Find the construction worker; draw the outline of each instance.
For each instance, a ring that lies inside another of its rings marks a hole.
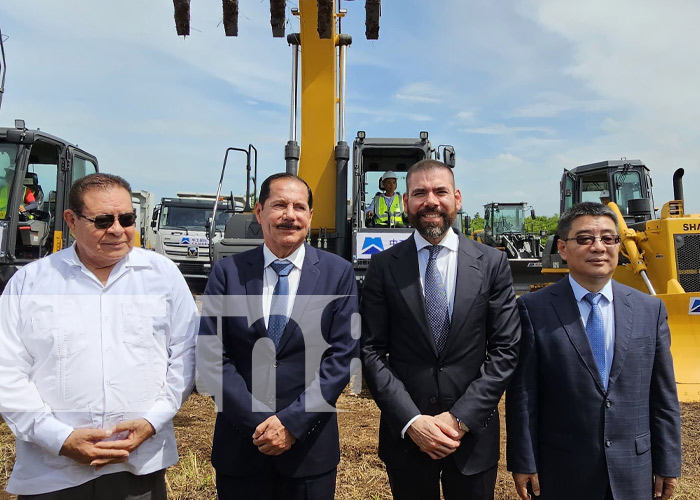
[[[403,214],[404,210],[403,201],[400,193],[396,192],[397,182],[397,175],[392,171],[386,171],[382,176],[380,182],[380,188],[384,190],[384,193],[377,193],[371,203],[366,212],[368,220],[374,219],[374,226],[380,227],[403,226]]]
[[[4,219],[6,216],[9,194],[14,176],[14,170],[9,168],[5,168],[5,183],[0,190],[0,219]],[[19,214],[26,214],[28,211],[36,209],[38,206],[33,192],[25,186],[22,199],[22,203],[19,206]]]
[[[602,190],[600,193],[600,200],[601,204],[606,205],[611,201],[610,194],[609,190]]]

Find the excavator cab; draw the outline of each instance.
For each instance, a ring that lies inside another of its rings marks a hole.
[[[0,208],[0,292],[12,275],[22,266],[71,244],[72,239],[62,215],[67,205],[67,197],[70,187],[74,181],[97,170],[97,159],[67,142],[42,131],[27,129],[23,120],[16,120],[14,127],[0,128]]]
[[[351,244],[352,260],[358,280],[362,281],[372,256],[409,237],[413,232],[404,214],[390,213],[388,226],[380,227],[366,217],[367,211],[375,197],[380,193],[380,180],[387,171],[395,172],[397,179],[396,191],[402,195],[406,192],[406,178],[408,169],[416,162],[426,159],[440,159],[440,151],[446,164],[454,168],[455,156],[453,146],[440,146],[437,150],[432,148],[427,131],[421,131],[418,139],[406,138],[368,138],[364,131],[359,131],[353,143],[353,168],[352,205],[349,223],[351,228],[352,238]],[[458,230],[462,231],[462,221],[459,217],[455,224]]]

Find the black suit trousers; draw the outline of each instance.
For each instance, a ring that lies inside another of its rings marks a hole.
[[[418,467],[399,468],[387,466],[387,472],[394,500],[440,500],[440,485],[442,485],[443,496],[445,500],[494,500],[494,492],[497,474],[497,466],[473,475],[463,475],[457,467],[452,456],[439,460],[434,460],[425,455],[425,462]]]
[[[265,466],[254,475],[238,477],[217,473],[216,478],[218,499],[223,500],[333,500],[335,496],[336,473],[337,469],[318,475],[298,478],[291,478],[280,474],[275,468],[271,460],[266,460]]]

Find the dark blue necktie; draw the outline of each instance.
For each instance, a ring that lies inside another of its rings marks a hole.
[[[582,298],[591,305],[591,310],[586,325],[586,331],[604,388],[607,389],[608,379],[606,355],[605,342],[605,330],[602,312],[599,303],[603,296],[601,293],[588,293]]]
[[[274,289],[271,301],[270,314],[268,322],[268,336],[273,342],[276,348],[278,348],[281,337],[288,321],[288,311],[289,289],[288,276],[294,266],[289,260],[277,260],[269,264],[278,275],[278,279]]]
[[[438,268],[436,260],[443,246],[439,245],[434,245],[427,247],[430,253],[429,259],[426,268],[424,283],[425,305],[429,323],[438,352],[441,353],[446,344],[450,326],[450,321],[446,288]]]

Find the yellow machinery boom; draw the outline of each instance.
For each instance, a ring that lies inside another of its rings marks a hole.
[[[338,74],[336,53],[339,39],[336,29],[336,13],[334,8],[330,39],[321,39],[317,31],[318,17],[318,7],[317,0],[299,0],[299,11],[301,47],[301,152],[298,173],[310,186],[314,195],[314,207],[313,228],[335,228],[336,178],[336,162],[333,154],[336,142],[337,105],[339,100],[336,94],[338,88],[337,81]]]
[[[618,215],[621,237],[621,252],[629,261],[619,265],[614,275],[614,279],[629,286],[654,295],[663,300],[667,309],[669,326],[672,334],[672,350],[679,395],[682,401],[700,401],[700,292],[687,292],[679,280],[679,276],[690,277],[696,284],[700,278],[700,269],[687,268],[679,260],[679,249],[686,245],[691,246],[681,256],[687,252],[700,252],[700,214],[685,214],[682,200],[675,200],[664,204],[660,218],[646,222],[646,231],[635,231],[627,226],[618,206],[612,201],[608,205]]]

